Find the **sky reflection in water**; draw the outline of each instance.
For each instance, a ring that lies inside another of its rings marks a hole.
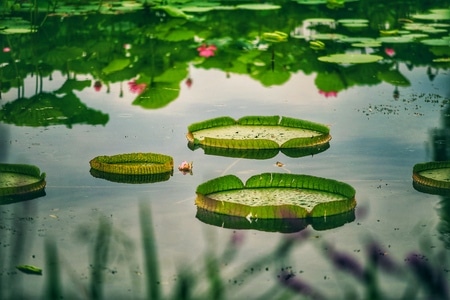
[[[336,93],[321,93],[315,83],[317,74],[292,73],[289,81],[280,86],[266,87],[245,75],[230,74],[214,69],[207,70],[189,66],[189,85],[182,81],[179,97],[162,108],[149,111],[132,103],[136,96],[125,82],[111,84],[107,93],[105,85],[96,91],[94,86],[75,92],[85,105],[110,116],[107,124],[94,126],[75,124],[69,129],[64,126],[28,127],[0,124],[0,162],[36,164],[47,176],[47,196],[26,202],[35,211],[29,224],[30,247],[33,258],[29,263],[43,265],[43,241],[47,236],[56,239],[64,260],[80,274],[89,272],[87,246],[79,236],[80,228],[96,228],[99,215],[105,216],[136,243],[136,250],[139,254],[138,206],[141,201],[151,204],[163,274],[163,287],[170,290],[175,269],[186,263],[197,262],[208,244],[216,244],[219,249],[227,243],[233,231],[203,223],[196,219],[195,190],[201,182],[226,174],[235,174],[243,180],[255,174],[271,171],[301,173],[344,181],[356,188],[357,205],[355,221],[329,231],[313,231],[315,238],[292,254],[295,272],[304,272],[310,282],[319,282],[326,292],[338,288],[337,275],[324,260],[319,250],[325,240],[339,248],[359,255],[362,245],[370,238],[380,240],[393,256],[401,258],[426,237],[433,246],[440,246],[437,225],[442,221],[437,208],[440,197],[417,192],[412,186],[411,173],[414,164],[433,159],[431,149],[431,130],[442,125],[443,106],[424,101],[435,94],[449,100],[449,70],[441,70],[433,81],[429,80],[426,67],[416,67],[410,72],[404,64],[399,64],[400,71],[411,81],[411,87],[398,87],[399,97],[394,100],[395,86],[386,83],[370,86],[354,86]],[[310,120],[330,125],[332,138],[329,150],[311,157],[293,158],[281,154],[267,160],[251,160],[205,155],[202,149],[190,151],[185,136],[188,124],[217,116],[276,115]],[[92,177],[89,173],[89,160],[96,156],[140,151],[162,153],[174,156],[175,166],[185,160],[194,162],[193,175],[184,175],[176,170],[168,181],[141,185],[120,184]],[[251,230],[246,232],[241,257],[232,267],[236,267],[251,258],[275,247],[282,234]],[[107,266],[120,271],[107,277],[108,292],[121,291],[128,271],[123,265]],[[65,82],[65,76],[55,72],[51,81],[44,77],[43,91],[55,91]],[[140,256],[136,255],[128,266],[136,282],[142,278],[138,276]],[[31,97],[35,91],[35,78],[26,78],[24,97]],[[17,91],[13,89],[2,95],[2,104],[17,99]],[[21,203],[0,206],[0,210],[9,217]],[[33,288],[42,286],[38,278],[30,278],[29,287]],[[126,278],[125,283],[138,292],[143,286],[130,284]],[[262,274],[262,280],[273,281],[273,274]],[[88,79],[94,81],[90,76],[77,75],[77,80]],[[283,170],[275,165],[276,160],[284,164]]]

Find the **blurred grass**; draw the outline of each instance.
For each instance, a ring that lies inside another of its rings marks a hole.
[[[428,253],[412,251],[403,261],[396,261],[376,241],[369,241],[365,246],[364,261],[352,254],[341,252],[328,243],[324,243],[324,258],[336,272],[336,277],[341,289],[330,295],[323,293],[320,282],[308,282],[308,277],[294,272],[290,268],[286,268],[292,261],[291,254],[296,246],[310,242],[310,231],[306,230],[286,236],[274,250],[255,257],[242,265],[232,275],[235,282],[243,283],[230,287],[229,282],[230,274],[228,266],[235,260],[243,244],[243,231],[235,231],[225,248],[218,251],[209,238],[207,252],[199,256],[204,263],[192,265],[183,265],[178,271],[174,285],[165,295],[161,283],[161,272],[150,206],[142,203],[139,210],[144,281],[146,290],[144,294],[127,297],[127,299],[182,300],[272,299],[366,299],[370,300],[401,299],[450,299],[447,255],[446,251]],[[0,223],[0,261],[1,265],[0,282],[0,299],[90,299],[94,300],[114,299],[108,291],[106,275],[116,256],[117,248],[123,247],[124,261],[129,264],[131,255],[129,241],[106,217],[100,217],[96,231],[89,227],[82,234],[90,247],[90,272],[85,283],[81,282],[60,255],[57,243],[51,239],[46,239],[45,246],[44,289],[35,295],[26,295],[22,288],[26,283],[24,277],[37,275],[8,276],[8,271],[22,261],[29,242],[24,225],[19,220],[21,214],[28,214],[33,211],[24,206],[13,214],[9,228]],[[389,278],[401,281],[403,290],[392,291],[383,286],[380,279],[389,280]],[[258,275],[247,270],[269,270],[269,265],[272,277],[271,286],[261,281]],[[78,290],[74,291],[67,287],[63,274],[71,272]],[[23,234],[15,234],[6,229],[23,230]],[[248,287],[254,290],[254,298],[249,298]],[[9,244],[12,253],[5,253]],[[348,286],[348,278],[354,283]],[[123,299],[124,295],[117,295],[118,299]],[[13,259],[7,261],[7,256]]]

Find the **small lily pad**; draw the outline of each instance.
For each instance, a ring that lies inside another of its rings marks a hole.
[[[257,219],[283,219],[321,217],[335,215],[350,211],[356,206],[355,191],[350,185],[334,180],[306,175],[279,173],[265,173],[250,177],[245,184],[234,175],[228,175],[210,180],[198,186],[196,191],[197,195],[196,202],[197,207],[216,213],[246,218],[250,220]]]
[[[450,40],[448,39],[423,39],[425,40],[421,40],[421,44],[422,43],[426,45],[433,46],[444,46],[450,47]]]
[[[188,128],[187,138],[192,148],[198,147],[196,146],[232,149],[280,149],[313,147],[328,143],[331,138],[328,127],[321,124],[303,120],[286,117],[274,116],[245,116],[236,121],[230,117],[221,117],[191,124]]]
[[[14,164],[0,164],[0,199],[2,203],[6,200],[13,200],[10,198],[18,198],[18,200],[27,200],[34,197],[32,196],[41,196],[46,184],[45,177],[46,177],[45,173],[41,173],[38,167],[32,165]]]
[[[146,183],[167,180],[173,172],[173,158],[166,155],[154,153],[130,153],[126,154],[121,154],[110,156],[100,156],[96,157],[90,161],[91,170],[91,174],[95,177],[106,179],[111,181],[129,183]]]
[[[434,162],[429,162],[416,164],[413,168],[413,179],[414,187],[419,190],[424,192],[436,194],[440,194],[442,193],[446,194],[450,193],[450,161],[438,161]]]
[[[38,267],[31,265],[19,265],[15,267],[20,271],[26,274],[38,275],[42,275],[42,269]]]
[[[236,6],[236,8],[240,9],[255,10],[276,10],[281,8],[281,6],[273,4],[265,3],[250,3],[248,4],[241,4]]]
[[[352,64],[371,63],[376,62],[383,59],[383,57],[377,55],[365,54],[348,53],[346,54],[334,54],[327,56],[323,56],[318,58],[319,61],[331,63],[346,64]]]
[[[409,43],[414,41],[414,39],[412,37],[408,36],[382,36],[384,37],[380,37],[377,39],[379,42],[386,43],[398,44],[405,43]]]

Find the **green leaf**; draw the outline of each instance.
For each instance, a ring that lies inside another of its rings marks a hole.
[[[346,54],[331,54],[333,55],[319,57],[318,60],[324,62],[342,64],[348,64],[367,63],[371,63],[376,62],[383,59],[383,57],[377,55],[365,54],[348,53]]]
[[[163,173],[171,172],[173,169],[173,158],[167,155],[155,153],[128,153],[124,154],[120,154],[111,156],[98,156],[94,158],[89,162],[91,167],[92,168],[98,171],[109,173],[131,175],[143,175]]]
[[[180,9],[175,7],[166,5],[167,6],[158,6],[154,8],[163,10],[169,15],[173,17],[180,18],[189,19],[193,17],[192,15],[189,15],[184,12]]]
[[[115,59],[110,62],[107,66],[103,68],[102,72],[106,74],[107,75],[114,72],[122,70],[129,66],[130,62],[130,60],[126,58],[123,58],[119,59]]]
[[[260,3],[262,4],[255,3],[252,3],[248,4],[242,4],[235,6],[239,9],[256,10],[276,10],[281,8],[281,6],[267,3]]]
[[[28,274],[38,275],[42,275],[42,269],[35,266],[29,265],[19,265],[15,267],[22,272]]]
[[[91,86],[91,80],[85,80],[79,81],[75,79],[67,79],[64,83],[55,93],[59,94],[62,93],[66,94],[69,93],[73,92],[74,90],[81,91],[86,88]]]
[[[179,83],[165,82],[154,82],[149,86],[133,101],[133,105],[138,105],[144,108],[149,109],[154,109],[161,108],[165,106],[176,99],[179,95],[180,91]]]

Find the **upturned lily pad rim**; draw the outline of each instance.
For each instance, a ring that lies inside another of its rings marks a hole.
[[[14,186],[0,187],[0,199],[3,198],[15,197],[16,196],[25,197],[32,194],[41,195],[43,190],[45,189],[46,183],[45,179],[47,174],[41,172],[37,166],[25,164],[10,164],[2,163],[0,166],[0,177],[2,173],[5,174],[12,173],[29,177],[35,177],[35,182],[19,185]]]
[[[438,161],[434,162],[429,162],[419,163],[413,166],[413,181],[417,187],[421,187],[419,186],[425,187],[432,188],[427,190],[433,194],[433,188],[436,193],[438,193],[441,191],[450,192],[450,182],[438,180],[421,175],[420,173],[424,171],[431,170],[437,170],[446,168],[450,168],[450,161]]]
[[[236,120],[230,117],[226,116],[210,119],[188,125],[188,132],[186,136],[189,142],[194,149],[196,145],[201,145],[209,147],[214,147],[232,149],[275,149],[298,148],[315,146],[328,143],[331,139],[330,131],[329,127],[323,124],[305,120],[282,116],[275,115],[273,116],[245,116]],[[194,134],[196,131],[236,125],[237,126],[270,126],[284,128],[295,128],[314,131],[320,134],[313,137],[305,137],[293,138],[281,144],[269,139],[234,139],[206,137],[201,140],[195,138]]]
[[[275,173],[264,173],[250,177],[245,184],[235,175],[227,175],[210,180],[199,185],[196,190],[197,197],[195,203],[200,208],[217,213],[241,217],[260,219],[312,218],[341,214],[349,211],[355,208],[356,204],[355,196],[356,192],[353,187],[345,183],[331,179],[324,178],[301,174]],[[345,200],[336,200],[317,204],[309,211],[302,206],[289,204],[253,206],[244,204],[225,201],[219,201],[208,196],[214,193],[246,189],[263,189],[265,188],[300,189],[331,193],[345,197]]]
[[[95,157],[89,162],[92,169],[106,173],[129,175],[144,175],[173,172],[173,157],[163,154],[147,152],[147,153],[137,152],[139,153],[132,153],[120,154],[109,156],[104,155]]]

